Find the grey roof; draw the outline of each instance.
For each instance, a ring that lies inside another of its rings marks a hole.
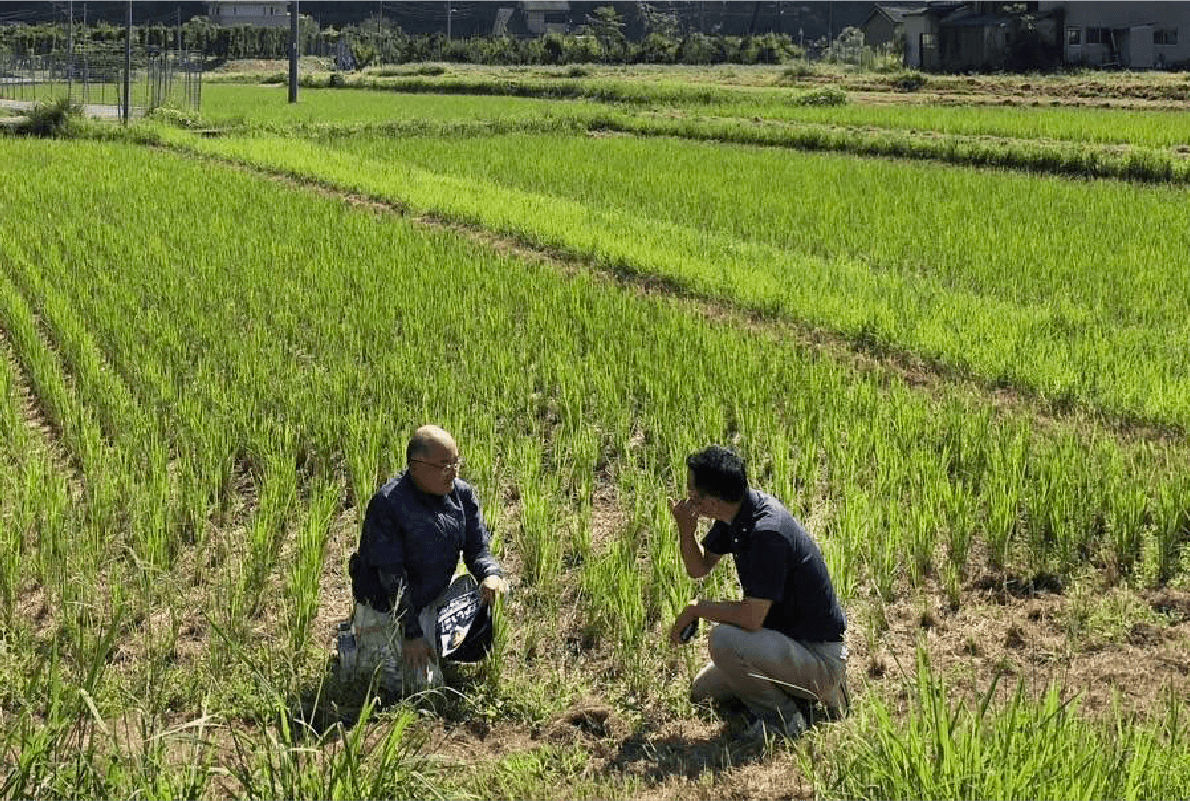
[[[946,21],[946,25],[952,27],[983,27],[1007,24],[1012,18],[1002,15],[983,14],[985,15],[975,15],[960,17]]]
[[[906,15],[917,13],[925,9],[925,5],[903,6],[895,6],[883,4],[876,4],[872,13],[882,13],[891,19],[891,21],[898,24],[901,23]]]

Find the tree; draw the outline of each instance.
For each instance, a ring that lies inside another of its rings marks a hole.
[[[624,23],[622,19],[612,6],[601,6],[596,8],[593,14],[587,16],[587,26],[600,44],[608,61],[619,61],[623,59],[627,50],[627,40],[623,32]]]

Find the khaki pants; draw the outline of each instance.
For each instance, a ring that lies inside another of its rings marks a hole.
[[[404,626],[398,616],[391,612],[379,612],[366,604],[356,603],[352,622],[358,649],[358,670],[370,677],[379,667],[378,686],[392,695],[402,696],[442,686],[444,681],[434,634],[440,609],[445,602],[456,594],[473,589],[477,585],[471,575],[460,575],[437,598],[422,609],[419,615],[423,636],[430,646],[431,660],[423,669],[415,671],[408,668],[403,661]]]
[[[788,727],[797,728],[806,724],[795,699],[820,702],[829,710],[842,710],[846,705],[844,701],[847,651],[844,643],[818,643],[797,641],[769,628],[751,632],[733,625],[717,623],[710,632],[708,645],[712,661],[697,675],[692,684],[691,695],[693,701],[724,700],[730,697],[737,697],[755,714],[769,720],[779,719]]]

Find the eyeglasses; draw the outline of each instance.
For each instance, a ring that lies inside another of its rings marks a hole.
[[[452,472],[459,473],[465,466],[465,461],[461,458],[456,461],[446,464],[439,464],[417,459],[410,459],[411,462],[418,462],[440,470],[444,476]]]

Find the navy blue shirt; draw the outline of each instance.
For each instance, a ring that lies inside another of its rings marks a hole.
[[[819,548],[803,527],[775,497],[757,490],[749,490],[743,499],[738,513],[730,524],[718,520],[703,539],[704,550],[717,555],[733,554],[744,596],[772,601],[762,626],[781,632],[792,639],[810,642],[841,642],[846,628],[845,615],[839,603]]]
[[[397,597],[407,639],[422,635],[418,614],[448,586],[455,572],[461,554],[470,573],[480,582],[490,575],[501,575],[500,567],[489,551],[490,536],[483,519],[478,499],[472,487],[457,477],[449,494],[440,496],[420,491],[406,471],[391,479],[373,495],[366,511],[357,558],[353,556],[351,569],[354,596],[381,611],[389,611]]]

